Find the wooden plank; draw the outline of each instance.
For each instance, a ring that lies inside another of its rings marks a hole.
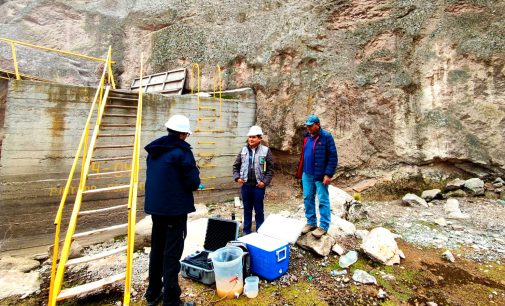
[[[108,277],[101,280],[74,287],[62,290],[55,300],[59,301],[64,300],[81,294],[90,292],[99,289],[103,288],[104,286],[112,284],[125,279],[125,272],[119,274]]]

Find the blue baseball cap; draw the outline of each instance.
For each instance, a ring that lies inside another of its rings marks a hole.
[[[308,126],[312,125],[316,123],[319,123],[320,122],[319,118],[315,115],[309,115],[306,120],[305,125]]]

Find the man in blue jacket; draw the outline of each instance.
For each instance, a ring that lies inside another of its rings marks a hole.
[[[320,121],[318,117],[314,115],[309,115],[305,123],[307,130],[304,135],[304,139],[301,152],[301,156],[297,171],[297,178],[301,178],[302,183],[305,211],[307,222],[301,233],[306,235],[309,231],[315,238],[320,238],[327,233],[331,220],[331,211],[329,197],[328,187],[335,172],[338,162],[337,151],[334,140],[331,134],[320,127]],[[315,198],[317,192],[319,203],[319,211],[320,217],[319,228],[315,207]]]
[[[148,152],[147,161],[145,192],[145,205],[144,209],[147,214],[151,214],[153,224],[152,229],[149,269],[149,284],[145,295],[148,305],[156,305],[163,297],[163,305],[179,305],[181,292],[178,282],[178,274],[180,270],[180,260],[183,251],[185,238],[187,234],[187,215],[195,211],[193,193],[200,184],[199,172],[190,145],[184,140],[191,134],[189,119],[181,115],[174,115],[164,124],[169,134],[155,140],[144,148]]]

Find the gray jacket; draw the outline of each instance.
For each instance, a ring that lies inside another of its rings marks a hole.
[[[254,160],[253,159],[254,170],[257,182],[263,182],[267,186],[269,185],[273,176],[274,170],[274,164],[272,155],[271,150],[267,147],[260,144],[253,152]],[[235,161],[233,165],[233,177],[236,182],[240,178],[246,182],[248,178],[249,164],[249,149],[246,145],[237,156]]]

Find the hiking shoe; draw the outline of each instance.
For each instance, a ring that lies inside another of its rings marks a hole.
[[[157,305],[162,301],[163,297],[163,292],[160,292],[160,293],[157,298],[153,299],[155,300],[150,300],[146,298],[147,304],[147,306],[155,306]]]
[[[312,231],[317,228],[316,227],[316,226],[311,225],[307,224],[306,224],[302,230],[302,234],[307,234],[307,233]]]
[[[315,230],[311,232],[313,233],[311,233],[314,237],[319,239],[320,238],[327,233],[327,231],[320,227],[319,227]]]

